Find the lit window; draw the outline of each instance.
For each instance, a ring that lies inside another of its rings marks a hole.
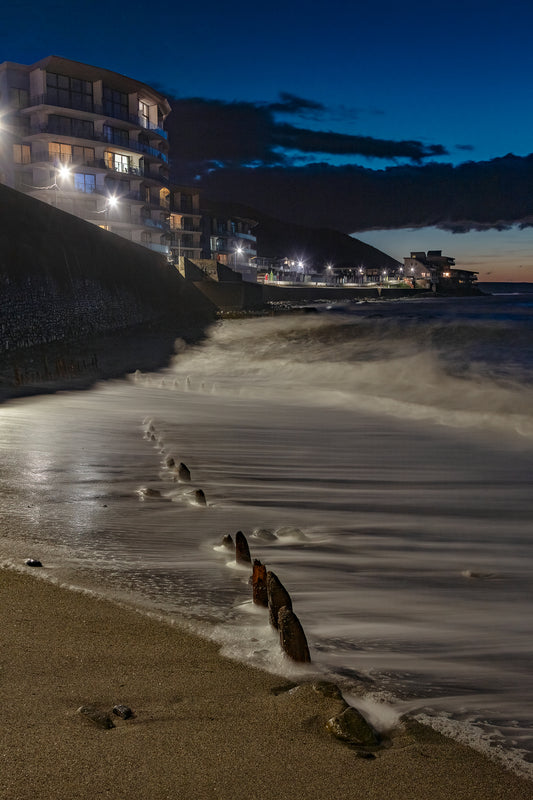
[[[54,163],[74,163],[79,164],[94,161],[95,152],[93,147],[85,147],[78,145],[72,145],[56,142],[49,142],[49,160]]]
[[[105,161],[107,168],[112,169],[115,171],[123,173],[129,173],[129,164],[130,160],[129,157],[118,153],[106,152],[104,155]]]
[[[70,163],[72,160],[72,145],[60,143],[52,142],[49,145],[49,156],[51,161],[55,163]]]
[[[95,192],[96,188],[96,182],[95,175],[82,173],[75,173],[74,180],[75,190],[87,193],[91,193]]]
[[[29,145],[23,145],[13,144],[13,159],[15,164],[29,164],[31,161],[31,150]]]

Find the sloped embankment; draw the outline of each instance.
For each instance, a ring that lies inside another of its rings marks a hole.
[[[189,340],[200,337],[214,317],[215,308],[161,256],[51,206],[0,185],[0,398],[57,388],[65,384],[69,386],[86,385],[98,378],[121,374],[130,370],[154,368],[166,362],[173,351],[173,344],[177,336]]]

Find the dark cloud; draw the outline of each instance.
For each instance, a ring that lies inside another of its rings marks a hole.
[[[419,161],[430,156],[446,154],[446,150],[440,145],[432,145],[426,147],[419,141],[405,141],[383,140],[370,137],[342,134],[331,132],[306,130],[286,124],[277,124],[273,132],[274,141],[277,146],[285,149],[333,155],[358,155],[373,158],[381,158],[391,160],[397,158],[402,158],[414,161]]]
[[[434,163],[421,166],[407,165],[378,170],[354,166],[335,167],[325,163],[302,166],[223,170],[211,172],[200,184],[208,196],[216,199],[244,203],[264,213],[293,222],[318,227],[328,227],[350,233],[372,229],[412,227],[435,225],[458,233],[473,229],[505,228],[514,224],[533,225],[533,155],[523,157],[507,156],[486,162],[470,162],[457,166]]]
[[[262,212],[297,224],[332,228],[349,233],[373,229],[435,225],[458,233],[472,229],[503,228],[514,224],[533,225],[533,155],[525,157],[506,156],[486,162],[469,161],[457,166],[426,160],[447,154],[441,144],[426,144],[416,140],[389,140],[299,127],[276,119],[276,113],[330,113],[322,104],[287,93],[281,93],[279,103],[229,102],[199,98],[171,100],[173,111],[167,121],[171,158],[171,178],[178,183],[195,182],[209,199],[245,204]],[[354,164],[335,166],[330,163],[333,159],[351,161],[357,158],[379,159],[398,165],[380,169],[371,169]],[[459,149],[469,150],[472,145],[457,145]]]
[[[467,144],[457,144],[456,146],[455,144],[455,149],[462,151],[472,151],[475,149],[473,145]]]
[[[269,103],[266,107],[272,112],[279,112],[293,114],[300,114],[301,112],[316,111],[325,111],[326,107],[322,103],[302,98],[287,92],[279,92],[280,101],[277,103]]]
[[[355,156],[389,160],[400,159],[416,162],[446,152],[442,145],[426,145],[418,141],[400,141],[376,139],[371,137],[312,130],[276,121],[275,111],[296,114],[312,111],[321,114],[330,112],[322,104],[286,93],[280,93],[280,103],[269,104],[246,102],[229,102],[199,98],[171,99],[173,112],[167,120],[175,176],[186,182],[198,173],[203,174],[216,167],[232,168],[247,166],[287,166],[298,161],[301,155],[311,153],[334,156]]]

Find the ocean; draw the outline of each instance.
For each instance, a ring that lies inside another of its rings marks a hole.
[[[220,320],[201,343],[190,346],[178,340],[171,366],[154,373],[139,372],[86,389],[11,400],[0,405],[0,434],[4,453],[0,468],[1,562],[24,571],[25,558],[39,558],[45,566],[32,574],[131,604],[155,615],[179,620],[219,642],[223,654],[297,680],[317,674],[339,682],[347,698],[383,730],[408,713],[533,779],[533,285],[492,284],[490,296],[321,304],[288,314]],[[220,541],[242,530],[252,551],[285,584],[308,639],[313,664],[298,667],[283,657],[264,610],[252,605],[248,569],[238,566]],[[166,463],[168,456],[189,466],[191,482],[180,483]],[[208,505],[195,504],[194,489],[204,490]]]

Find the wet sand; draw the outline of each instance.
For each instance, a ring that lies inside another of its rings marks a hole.
[[[28,576],[3,568],[0,572],[1,656],[0,797],[4,800],[51,798],[58,800],[131,797],[139,800],[180,799],[259,800],[263,798],[310,800],[364,798],[368,800],[533,800],[533,785],[473,751],[415,723],[393,733],[389,746],[367,760],[329,735],[323,722],[337,711],[335,701],[315,692],[310,685],[290,693],[273,691],[287,681],[221,657],[216,645],[179,628],[101,599],[52,585],[28,570]],[[127,720],[114,716],[115,728],[101,729],[77,711],[88,704],[109,712],[118,703],[131,707],[135,716]]]

